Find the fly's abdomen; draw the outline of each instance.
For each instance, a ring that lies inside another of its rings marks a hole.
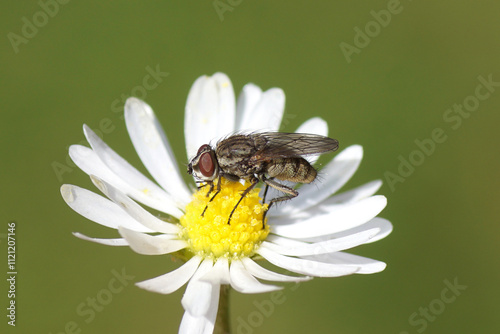
[[[269,177],[273,177],[285,181],[289,181],[297,183],[309,183],[313,181],[316,177],[317,173],[315,169],[310,165],[308,161],[302,158],[279,158],[281,159],[276,159],[269,162],[266,167],[266,171]]]

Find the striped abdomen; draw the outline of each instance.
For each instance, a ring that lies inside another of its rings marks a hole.
[[[317,173],[315,169],[310,165],[308,161],[303,158],[278,158],[280,159],[275,159],[269,162],[266,167],[266,171],[269,177],[273,177],[285,181],[289,181],[297,183],[309,183],[313,181],[316,177]]]

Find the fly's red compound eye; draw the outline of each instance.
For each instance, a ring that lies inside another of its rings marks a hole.
[[[206,152],[201,155],[201,156],[199,160],[199,169],[203,176],[207,177],[211,177],[214,173],[215,169],[215,165],[212,156],[210,152]]]
[[[209,148],[211,147],[207,144],[205,144],[201,146],[198,151],[197,154],[198,155],[204,150],[208,148]]]

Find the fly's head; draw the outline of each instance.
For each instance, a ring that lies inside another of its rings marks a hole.
[[[187,173],[202,181],[208,182],[212,182],[218,177],[219,173],[219,166],[214,151],[209,144],[205,144],[200,147],[198,151],[196,156],[192,159],[188,165]]]

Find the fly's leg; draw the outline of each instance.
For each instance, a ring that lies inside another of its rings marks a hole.
[[[208,182],[204,185],[206,185],[210,184],[210,186],[209,190],[206,195],[207,198],[213,190],[214,189],[214,185],[213,181],[209,183]],[[220,190],[219,188],[218,190]]]
[[[201,184],[202,185],[197,185],[197,189],[200,190],[205,187],[209,185],[210,185],[209,192],[208,190],[207,197],[211,192],[212,191],[214,186],[213,187],[213,182],[207,181],[209,182],[200,181],[196,181],[196,182]]]
[[[228,221],[227,223],[230,224],[231,219],[234,212],[240,203],[247,194],[258,184],[259,181],[260,180],[255,177],[254,177],[250,179],[251,185],[245,189],[242,193],[240,198],[232,210],[229,216]]]
[[[203,217],[208,207],[208,203],[212,202],[217,195],[218,195],[221,190],[221,177],[220,175],[218,181],[217,185],[217,189],[215,193],[211,198],[205,207],[201,215]],[[210,188],[206,195],[207,198],[213,190],[214,189],[214,185],[213,180],[210,184]]]
[[[269,187],[270,186],[266,183],[264,192],[262,202],[262,204],[265,204],[265,200]]]
[[[274,203],[289,200],[293,198],[298,196],[299,193],[295,190],[289,187],[284,185],[277,182],[272,179],[268,179],[264,178],[263,179],[262,181],[266,184],[266,187],[269,186],[273,187],[273,188],[286,194],[286,195],[272,199],[269,203],[267,210],[264,212],[262,220],[263,222],[263,229],[264,227],[264,223],[267,213],[271,207]]]

